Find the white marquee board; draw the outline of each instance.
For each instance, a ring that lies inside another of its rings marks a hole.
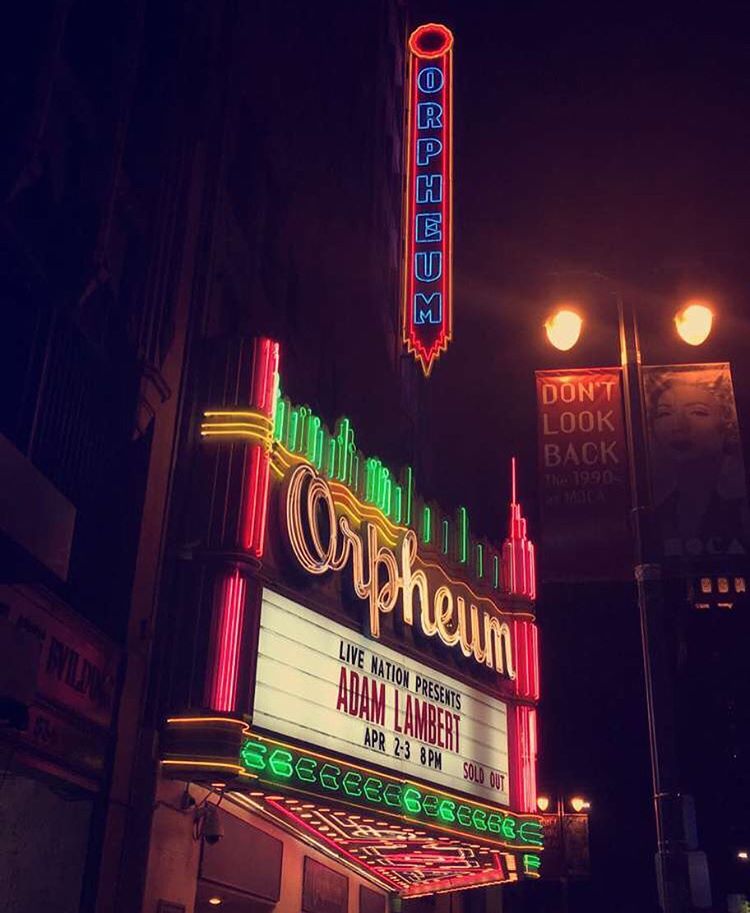
[[[346,756],[381,765],[405,777],[419,779],[501,805],[509,804],[507,711],[506,704],[374,641],[270,590],[263,591],[253,721],[258,727]]]

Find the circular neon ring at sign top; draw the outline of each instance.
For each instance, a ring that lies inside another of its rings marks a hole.
[[[419,27],[412,32],[408,42],[409,48],[418,58],[429,59],[440,57],[447,53],[453,45],[454,37],[450,29],[440,24],[430,23]],[[430,49],[421,47],[422,40],[428,37],[440,37],[442,41],[439,47]]]

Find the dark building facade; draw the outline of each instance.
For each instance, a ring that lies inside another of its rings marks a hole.
[[[334,898],[345,869],[317,850],[306,851],[250,808],[217,812],[235,859],[204,856],[194,809],[221,794],[220,786],[160,776],[166,753],[164,717],[204,704],[205,665],[215,640],[209,625],[210,518],[226,514],[206,504],[205,456],[199,431],[210,409],[252,410],[253,339],[279,342],[282,399],[333,432],[341,415],[357,430],[356,448],[389,466],[411,466],[417,479],[429,476],[429,455],[420,449],[423,384],[414,363],[402,355],[399,308],[402,174],[404,49],[409,27],[407,8],[398,0],[333,4],[328,10],[293,2],[140,0],[97,5],[89,0],[49,0],[41,9],[17,10],[2,64],[8,86],[0,164],[0,293],[3,305],[2,465],[2,576],[0,596],[0,746],[4,775],[0,789],[0,891],[10,910],[158,911],[160,900],[190,911],[208,909],[214,888],[257,852],[262,884],[235,885],[240,910],[279,904],[280,913],[295,906],[309,866],[310,893]],[[720,861],[725,834],[732,852],[742,847],[746,784],[746,703],[736,685],[745,675],[738,615],[716,615],[716,649],[705,655],[707,616],[697,617],[686,655],[689,681],[722,682],[721,705],[713,688],[698,688],[695,705],[721,742],[725,728],[737,735],[723,769],[735,777],[728,792],[707,751],[685,777],[696,796],[701,840]],[[472,569],[452,556],[457,578],[493,596],[484,574],[497,552],[467,538]],[[386,891],[345,870],[351,881],[343,913],[382,911]],[[468,910],[501,909],[509,894],[467,891],[459,902]],[[420,502],[419,536],[431,548],[436,505]],[[528,608],[528,595],[497,581],[511,609]],[[573,625],[548,623],[552,643],[564,643]],[[742,891],[741,868],[720,876],[729,891]],[[444,896],[409,902],[442,910],[455,903]],[[215,550],[229,566],[237,556],[224,547]],[[548,704],[562,720],[567,708],[552,698]],[[532,704],[529,695],[512,694],[510,704]],[[549,770],[561,766],[549,751]]]
[[[200,202],[206,188],[200,161],[206,150],[207,111],[191,119],[207,98],[186,81],[201,83],[220,18],[212,16],[199,37],[190,5],[120,3],[103,8],[89,2],[49,3],[14,12],[5,31],[0,233],[2,237],[0,275],[4,325],[2,563],[3,750],[2,891],[7,910],[95,908],[112,807],[128,809],[129,783],[117,777],[117,729],[122,725],[126,679],[147,657],[153,576],[158,565],[159,522],[168,485],[169,450],[187,327],[186,277],[192,273]]]
[[[0,270],[4,316],[2,613],[4,794],[2,876],[11,909],[141,909],[156,764],[153,742],[169,690],[151,669],[156,632],[170,636],[158,618],[184,544],[170,533],[179,523],[188,428],[211,347],[264,332],[283,342],[287,391],[314,401],[329,423],[346,411],[387,459],[414,459],[416,371],[401,357],[398,329],[403,53],[407,14],[399,2],[372,3],[352,17],[340,10],[328,19],[297,4],[118,3],[105,9],[82,0],[16,13],[4,59],[4,139],[0,164],[2,259]],[[38,840],[39,819],[58,824],[63,837]]]

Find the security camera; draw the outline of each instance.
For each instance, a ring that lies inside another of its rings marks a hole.
[[[196,823],[198,827],[198,832],[203,838],[208,845],[215,845],[224,837],[224,830],[220,815],[215,805],[207,803],[196,809]]]

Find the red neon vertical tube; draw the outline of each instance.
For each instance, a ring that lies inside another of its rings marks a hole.
[[[262,558],[264,551],[270,476],[270,457],[269,448],[263,444],[254,444],[248,447],[242,519],[241,546],[256,558]],[[275,406],[276,380],[279,358],[279,344],[267,338],[255,339],[250,397],[250,405],[273,423]]]
[[[208,699],[211,709],[224,712],[233,712],[236,708],[237,682],[240,660],[240,653],[247,585],[239,570],[235,569],[224,573],[218,578],[216,586],[215,619],[212,655],[213,660]]]
[[[514,745],[514,769],[512,775],[512,794],[516,811],[530,813],[537,812],[536,762],[537,754],[537,729],[536,710],[528,706],[518,705],[512,711],[513,724],[511,728]]]
[[[516,673],[515,686],[516,693],[520,698],[535,701],[539,699],[540,691],[538,648],[538,631],[535,623],[531,621],[516,619],[513,622],[514,630],[515,656],[515,669]]]

